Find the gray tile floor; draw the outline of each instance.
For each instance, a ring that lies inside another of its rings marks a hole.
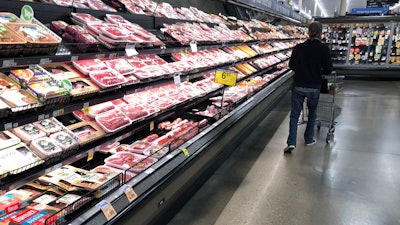
[[[291,155],[283,155],[282,151],[285,145],[288,130],[289,96],[284,99],[274,110],[235,151],[229,159],[223,164],[189,201],[179,213],[170,221],[169,225],[269,225],[289,225],[296,224],[337,225],[341,224],[384,225],[400,224],[400,82],[386,81],[355,81],[345,80],[345,89],[336,97],[337,105],[343,108],[339,116],[333,143],[326,145],[325,140],[327,129],[323,127],[316,135],[318,142],[315,146],[305,147],[301,145],[305,125],[300,125],[298,136],[299,145]]]

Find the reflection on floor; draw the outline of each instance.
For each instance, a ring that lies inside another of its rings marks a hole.
[[[357,224],[400,224],[400,82],[372,81],[345,81],[345,88],[336,98],[337,105],[343,109],[338,117],[334,140],[329,146],[325,144],[327,128],[323,127],[317,135],[318,144],[306,148],[302,144],[305,125],[300,125],[298,136],[298,146],[291,155],[283,155],[282,151],[285,146],[288,130],[289,94],[273,111],[248,137],[235,151],[233,155],[223,164],[169,223],[171,225],[183,224],[188,225],[289,225],[293,224],[304,225],[316,224],[320,225]]]

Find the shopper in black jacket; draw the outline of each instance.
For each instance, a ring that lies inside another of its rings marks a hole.
[[[329,48],[325,44],[321,43],[320,39],[322,32],[322,25],[318,22],[314,22],[309,25],[309,39],[303,43],[298,44],[294,47],[290,61],[289,66],[294,72],[294,81],[292,87],[291,112],[290,116],[289,135],[287,141],[287,146],[284,150],[284,153],[290,153],[296,147],[297,137],[297,129],[300,113],[303,107],[304,99],[307,98],[308,118],[306,129],[304,135],[305,145],[308,146],[315,144],[317,142],[314,138],[314,128],[317,115],[317,110],[322,80],[322,74],[329,74],[333,71]]]

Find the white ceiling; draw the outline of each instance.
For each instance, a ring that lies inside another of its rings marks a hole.
[[[321,10],[319,9],[318,8],[317,13],[318,14],[314,15],[314,8],[316,4],[316,1],[319,1],[326,14],[327,14],[326,17],[330,17],[334,16],[335,9],[337,11],[341,10],[340,9],[341,0],[302,0],[302,10],[306,11],[307,13],[310,9],[311,11],[311,16],[321,16]],[[347,0],[347,12],[350,12],[352,8],[365,8],[367,0]],[[292,0],[292,3],[298,5],[299,0]]]

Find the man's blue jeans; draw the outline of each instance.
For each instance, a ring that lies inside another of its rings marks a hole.
[[[306,129],[304,135],[304,139],[306,144],[311,143],[314,138],[314,128],[317,116],[317,107],[319,99],[320,93],[319,89],[308,88],[298,87],[293,87],[292,90],[291,109],[289,129],[289,135],[287,140],[287,144],[296,146],[297,138],[297,130],[299,119],[300,114],[303,108],[304,99],[307,98],[308,115],[308,119]]]

